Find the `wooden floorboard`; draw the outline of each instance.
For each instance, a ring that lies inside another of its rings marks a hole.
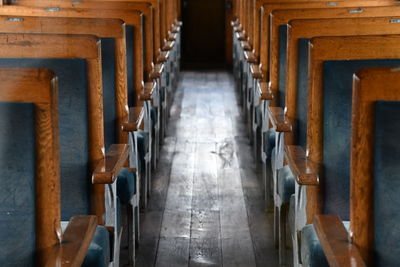
[[[154,174],[152,193],[147,209],[141,216],[141,243],[138,251],[137,266],[250,266],[277,266],[277,251],[273,249],[272,215],[265,212],[260,171],[254,161],[245,126],[234,88],[232,77],[228,72],[191,72],[181,72],[182,78],[175,94],[165,143],[161,152],[160,164]]]

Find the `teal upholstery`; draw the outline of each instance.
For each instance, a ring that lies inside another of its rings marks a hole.
[[[117,232],[119,233],[121,229],[122,221],[121,206],[121,202],[119,198],[117,196],[117,206],[116,210],[117,214],[116,213],[117,221]]]
[[[157,122],[158,112],[156,108],[152,107],[151,106],[150,116],[151,114],[151,119],[152,127],[154,127],[155,126]]]
[[[103,226],[97,226],[95,234],[87,252],[86,256],[82,265],[84,267],[107,267],[110,261],[110,253],[111,249],[110,244],[110,238],[108,230]]]
[[[145,161],[145,157],[148,151],[149,147],[149,140],[148,133],[144,131],[138,131],[137,138],[138,155],[139,159],[138,162],[139,166],[139,170],[142,175],[145,171],[146,162]]]
[[[277,188],[278,192],[277,192],[280,197],[281,198],[282,204],[289,204],[290,199],[291,195],[295,193],[295,179],[288,165],[287,165],[277,170]]]
[[[58,77],[59,97],[59,111],[61,174],[61,215],[63,221],[68,221],[72,216],[90,214],[90,185],[91,183],[89,171],[88,146],[89,142],[88,133],[88,116],[87,105],[88,97],[87,90],[86,61],[83,59],[0,59],[0,66],[7,67],[32,67],[47,68],[53,70]]]
[[[35,144],[34,109],[32,104],[10,103],[0,103],[0,166],[2,173],[0,176],[0,266],[34,266],[35,259],[34,256],[36,235],[35,234]]]
[[[373,164],[374,174],[374,238],[375,266],[400,266],[400,261],[399,257],[400,253],[400,193],[400,175],[400,147],[399,143],[400,127],[400,102],[376,102],[375,108],[374,166]]]
[[[321,172],[321,187],[324,193],[323,210],[323,214],[334,214],[338,215],[344,220],[349,220],[350,172],[351,122],[352,94],[352,87],[353,73],[364,67],[371,66],[400,66],[400,60],[354,60],[348,61],[344,60],[342,61],[327,61],[324,63],[323,104],[324,109],[323,114],[323,168]]]
[[[117,182],[117,195],[123,205],[128,204],[136,192],[136,174],[133,172],[125,168],[123,168],[118,175]]]
[[[276,148],[274,147],[271,152],[271,167],[273,171],[275,167],[275,159],[276,155],[275,152]]]
[[[117,143],[116,124],[116,109],[115,102],[116,100],[115,95],[116,91],[115,82],[115,49],[114,38],[102,38],[101,41],[102,55],[101,53],[102,61],[102,71],[103,93],[104,124],[104,141],[106,150],[113,144]]]
[[[274,150],[275,144],[276,133],[274,129],[271,128],[265,132],[264,135],[264,152],[265,152],[268,159],[271,159],[272,152],[273,148]]]
[[[263,119],[263,107],[262,105],[258,105],[256,108],[255,119],[256,124],[260,127],[262,125]]]
[[[134,72],[135,71],[134,66],[134,54],[133,50],[134,46],[134,40],[133,36],[134,32],[134,27],[130,25],[126,25],[126,30],[125,28],[126,36],[126,44],[127,52],[126,50],[127,68],[127,73],[128,95],[128,106],[130,107],[134,106],[136,97],[135,96]]]
[[[313,267],[320,267],[329,266],[321,246],[313,225],[307,225],[301,230],[300,237],[300,244],[301,258],[302,266]]]
[[[287,25],[280,25],[279,28],[279,61],[278,66],[279,68],[278,73],[279,77],[278,98],[278,105],[282,107],[286,106],[285,105],[286,87],[285,81],[286,82],[286,55],[287,33]]]

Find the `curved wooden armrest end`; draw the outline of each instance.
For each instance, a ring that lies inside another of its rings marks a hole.
[[[305,152],[302,147],[298,146],[291,145],[287,145],[285,148],[285,157],[292,172],[295,178],[297,183],[301,185],[310,185],[315,186],[319,185],[319,168],[317,164],[308,159]]]
[[[356,246],[350,242],[348,233],[341,220],[338,216],[334,215],[318,215],[314,217],[314,226],[324,252],[330,266],[338,266],[345,267],[358,266],[356,267],[366,266],[366,264],[362,258],[360,253]]]
[[[157,58],[157,63],[164,63],[168,61],[169,60],[170,52],[168,51],[160,51],[160,52]]]
[[[285,114],[283,108],[279,107],[269,107],[270,112],[269,113],[269,117],[273,127],[276,131],[277,132],[291,132],[292,130],[292,124]]]
[[[50,249],[49,257],[46,262],[45,267],[67,266],[81,266],[85,258],[87,251],[95,233],[97,225],[97,216],[74,216],[70,220],[66,229],[62,237],[61,243],[51,248]]]
[[[107,151],[104,159],[100,160],[97,164],[92,176],[92,184],[110,184],[114,183],[119,173],[126,162],[128,158],[129,154],[129,145],[125,144],[113,144]]]
[[[166,39],[162,48],[163,51],[168,51],[172,50],[175,44],[175,42],[173,41],[168,41]]]
[[[157,79],[161,78],[162,74],[164,70],[164,64],[155,64],[153,68],[151,73],[149,74],[149,78],[153,80],[153,79]]]
[[[137,107],[133,107],[129,108],[129,112],[128,121],[124,122],[122,125],[122,130],[126,132],[130,132],[135,131],[142,128],[144,121],[144,111],[145,113],[144,107],[140,106],[135,106]]]
[[[247,62],[254,64],[257,64],[258,61],[256,56],[255,56],[253,52],[249,51],[244,51],[244,56]]]
[[[183,22],[179,20],[175,19],[175,25],[178,27],[182,27],[183,26]]]
[[[251,64],[250,66],[250,70],[253,78],[256,79],[261,79],[263,78],[263,74],[262,73],[259,65],[257,64]]]
[[[250,51],[252,47],[251,46],[249,42],[247,41],[241,41],[241,45],[242,49],[246,51]]]
[[[154,82],[147,82],[144,84],[143,93],[138,96],[139,100],[143,101],[147,101],[152,100],[154,91],[156,90],[156,83]]]
[[[258,85],[258,89],[260,90],[261,94],[261,99],[264,100],[271,100],[275,97],[274,96],[272,92],[269,87],[267,82],[259,82]]]

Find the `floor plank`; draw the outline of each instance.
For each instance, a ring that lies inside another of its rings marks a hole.
[[[223,71],[211,72],[186,71],[181,73],[182,78],[175,94],[168,127],[166,140],[161,153],[160,163],[153,177],[153,191],[146,212],[141,215],[141,244],[138,251],[137,266],[270,266],[277,266],[277,252],[273,249],[272,215],[265,212],[260,171],[254,161],[245,126],[238,103],[231,74]]]

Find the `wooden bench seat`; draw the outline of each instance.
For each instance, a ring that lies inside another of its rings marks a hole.
[[[0,68],[1,89],[0,98],[0,107],[3,115],[1,122],[1,140],[5,143],[1,147],[3,157],[1,161],[1,166],[4,172],[1,179],[2,209],[0,224],[2,235],[0,242],[2,250],[0,261],[5,265],[32,266],[57,266],[61,263],[68,263],[79,266],[83,263],[97,227],[97,220],[95,216],[78,216],[71,218],[65,232],[61,234],[60,187],[60,152],[58,130],[58,102],[57,79],[53,72],[46,69],[24,68]]]
[[[298,247],[297,235],[302,235],[304,225],[311,223],[314,215],[321,213],[330,213],[339,214],[343,220],[348,220],[349,183],[350,127],[352,74],[357,70],[367,66],[385,66],[400,65],[400,52],[397,45],[399,35],[372,35],[370,36],[316,37],[311,39],[309,49],[308,75],[309,79],[308,84],[300,85],[298,90],[307,90],[308,101],[299,103],[298,105],[308,106],[306,155],[305,159],[320,167],[317,171],[320,176],[314,176],[316,180],[311,185],[295,183],[295,200],[303,200],[295,204],[295,210],[288,211],[293,213],[294,222],[292,234],[295,256],[307,246],[305,238]],[[291,170],[300,169],[289,164]]]
[[[400,214],[398,202],[398,166],[399,148],[397,140],[398,130],[400,91],[399,85],[400,75],[398,67],[372,67],[363,69],[357,72],[353,79],[352,124],[351,172],[350,179],[351,186],[350,197],[350,226],[351,236],[341,225],[341,219],[331,215],[321,215],[316,217],[314,224],[329,264],[339,264],[343,266],[351,266],[355,263],[359,266],[395,266],[399,264],[398,253],[398,247],[394,245],[399,241],[399,234],[396,230],[397,218]]]
[[[116,196],[116,182],[109,180],[110,187],[104,185],[104,181],[92,180],[91,174],[98,163],[106,159],[104,152],[104,129],[102,108],[103,104],[102,91],[100,43],[98,38],[92,36],[21,34],[1,34],[0,35],[1,58],[0,63],[3,66],[49,67],[58,75],[59,82],[60,106],[60,129],[62,189],[62,218],[67,220],[75,214],[96,214],[100,224],[112,227],[114,238],[119,236],[120,230],[118,226],[116,198],[105,201],[108,195]],[[119,239],[115,238],[113,249],[113,261],[118,262],[119,258]],[[114,168],[115,176],[120,172],[120,168]],[[30,44],[30,49],[22,49],[26,44]],[[113,157],[124,157],[124,153]],[[107,193],[107,190],[112,190],[112,193]]]

